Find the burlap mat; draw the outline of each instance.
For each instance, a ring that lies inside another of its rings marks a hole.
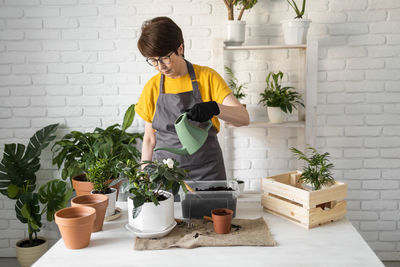
[[[213,229],[213,223],[205,220],[193,219],[189,223],[185,222],[178,224],[167,236],[160,238],[148,239],[136,238],[134,250],[159,250],[179,247],[184,248],[209,247],[220,246],[275,246],[276,244],[270,232],[266,223],[262,217],[259,218],[251,220],[249,219],[233,219],[232,224],[241,225],[240,229],[232,228],[230,234],[216,234]]]

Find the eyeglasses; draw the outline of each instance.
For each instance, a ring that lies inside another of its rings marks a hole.
[[[149,65],[155,67],[159,66],[159,64],[162,64],[167,65],[171,63],[171,55],[175,52],[170,52],[169,55],[162,57],[157,58],[159,59],[151,58],[147,58],[146,61]]]

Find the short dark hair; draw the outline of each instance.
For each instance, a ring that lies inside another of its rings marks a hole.
[[[157,17],[150,20],[145,21],[142,26],[141,30],[141,34],[137,44],[139,50],[144,57],[164,56],[172,51],[178,54],[178,49],[180,45],[184,43],[182,32],[180,28],[173,20],[168,17]]]

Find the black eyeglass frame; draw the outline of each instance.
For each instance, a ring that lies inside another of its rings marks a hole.
[[[146,61],[150,66],[155,67],[159,66],[161,62],[161,64],[167,65],[171,63],[171,57],[174,52],[175,51],[173,51],[168,54],[168,55],[157,58],[159,59],[151,58],[146,58]],[[158,64],[154,65],[152,62],[151,64],[151,61],[154,61]],[[164,60],[168,60],[170,62],[164,62]]]

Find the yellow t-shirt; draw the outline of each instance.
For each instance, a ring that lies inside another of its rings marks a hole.
[[[203,102],[211,101],[215,101],[218,103],[222,103],[226,96],[232,93],[232,92],[221,76],[214,70],[208,67],[196,65],[192,64],[194,69],[199,89]],[[159,87],[161,74],[159,73],[154,76],[147,82],[135,107],[136,113],[143,119],[148,122],[152,122],[155,113],[157,100],[159,95]],[[164,93],[169,94],[175,94],[192,91],[192,84],[189,73],[186,75],[175,79],[165,76],[164,83]],[[213,125],[218,132],[220,127],[220,123],[216,115],[212,119]]]

